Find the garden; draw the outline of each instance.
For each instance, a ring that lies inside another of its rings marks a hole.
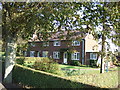
[[[118,68],[110,68],[109,71],[102,74],[99,73],[100,69],[101,68],[95,68],[87,66],[79,66],[67,65],[59,64],[55,62],[51,59],[42,57],[21,57],[23,58],[17,57],[16,62],[17,63],[13,71],[13,79],[15,83],[19,83],[28,87],[42,87],[40,86],[44,84],[39,80],[43,80],[44,83],[46,81],[45,87],[49,87],[50,81],[47,82],[47,81],[43,79],[51,80],[51,82],[58,80],[59,82],[60,79],[60,83],[66,83],[67,83],[66,85],[64,88],[67,87],[67,88],[79,87],[79,88],[83,86],[83,87],[87,87],[108,88],[116,88],[118,85]],[[32,79],[31,80],[32,75],[36,81],[36,82],[31,81]],[[51,87],[63,87],[57,85],[55,86],[51,85]],[[41,84],[37,85],[38,82],[43,84]],[[22,72],[18,74],[18,72]],[[70,82],[72,83],[68,83],[66,82]],[[77,83],[81,83],[80,85]],[[41,75],[42,73],[42,77]],[[26,80],[27,78],[27,82]],[[25,77],[22,77],[23,76]],[[59,80],[58,79],[59,77]],[[30,83],[31,82],[31,85]],[[75,84],[76,83],[78,84]]]

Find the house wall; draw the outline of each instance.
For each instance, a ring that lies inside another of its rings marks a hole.
[[[86,65],[89,65],[90,63],[90,53],[88,52],[86,52]]]
[[[93,52],[91,53],[95,52],[94,53],[98,52],[98,42],[95,40],[94,39],[92,34],[87,34],[84,40],[83,38],[81,42],[80,41],[80,46],[72,46],[72,42],[67,40],[61,40],[61,45],[59,46],[54,46],[54,42],[53,44],[54,41],[50,41],[49,44],[49,46],[43,46],[43,42],[41,41],[42,42],[38,41],[35,41],[35,47],[29,45],[28,49],[27,56],[30,56],[30,51],[35,51],[35,55],[37,58],[37,54],[38,50],[40,53],[41,58],[42,56],[42,51],[48,51],[49,53],[48,52],[48,57],[52,56],[53,58],[53,52],[55,51],[59,51],[64,48],[65,49],[69,48],[70,49],[76,50],[76,51],[80,52],[80,61],[83,65],[83,61],[84,59],[84,64],[85,64],[89,65],[90,61],[89,62],[90,58],[90,53]],[[60,59],[56,59],[57,62],[62,63],[63,63],[63,51],[62,53],[61,51],[60,56],[61,54]],[[71,60],[68,60],[68,63],[70,63],[69,61]],[[30,41],[29,43],[31,43]]]
[[[56,51],[60,51],[60,49],[64,48],[68,49],[67,48],[73,49],[79,52],[80,52],[80,61],[82,64],[82,45],[85,45],[81,43],[83,43],[81,40],[80,45],[81,46],[71,46],[72,43],[69,41],[62,40],[61,43],[61,45],[60,46],[56,46],[52,45],[55,44],[53,42],[55,41],[51,41],[50,40],[49,45],[50,46],[44,47],[42,42],[35,42],[35,47],[29,46],[29,49],[27,50],[29,50],[27,55],[30,56],[30,51],[37,51],[35,52],[40,51],[42,57],[42,51],[48,51],[49,53],[48,52],[48,57],[52,56],[53,58],[53,52]],[[63,53],[61,53],[60,59],[56,59],[56,60],[58,63],[62,63],[63,61]],[[71,60],[68,60],[68,63],[71,63],[69,61]],[[87,62],[85,61],[84,60],[85,63],[84,64]],[[37,54],[34,55],[37,56]],[[84,56],[85,59],[85,54]],[[85,53],[85,49],[84,52]]]
[[[92,34],[88,34],[85,38],[85,43],[86,41],[85,46],[85,51],[88,52],[98,52],[98,43],[94,38]]]
[[[90,53],[92,53],[97,54],[97,58],[98,58],[98,52],[86,52],[86,65],[90,65]]]

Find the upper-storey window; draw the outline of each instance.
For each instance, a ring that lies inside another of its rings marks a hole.
[[[80,41],[74,40],[76,41],[72,41],[72,46],[80,46]]]
[[[33,47],[35,47],[35,43],[31,43],[29,44]]]
[[[46,42],[43,42],[43,46],[49,46],[49,42],[48,41],[44,41]]]
[[[60,46],[60,41],[54,41],[54,46]]]

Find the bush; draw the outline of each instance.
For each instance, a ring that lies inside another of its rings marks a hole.
[[[18,64],[27,66],[27,63],[29,67],[30,63],[34,63],[35,61],[40,60],[46,57],[16,57],[16,63]]]
[[[62,72],[59,72],[60,69],[58,63],[57,63],[51,59],[50,59],[46,57],[17,57],[16,62],[18,64],[29,67],[34,69],[43,71],[56,74],[62,75]]]
[[[52,73],[56,73],[57,70],[59,70],[59,66],[58,63],[54,62],[51,58],[51,60],[48,58],[43,58],[43,59],[35,61],[35,64],[32,66],[37,70],[39,70],[48,72]]]
[[[26,63],[25,61],[23,65],[29,67],[31,67],[32,68],[35,62],[33,61],[27,61]]]
[[[0,56],[5,56],[5,52],[0,52]]]
[[[64,72],[66,76],[71,76],[80,75],[81,74],[79,70],[65,70],[65,72]]]
[[[81,63],[78,61],[74,61],[72,60],[70,65],[77,66],[81,66]]]
[[[114,61],[114,65],[119,66],[120,68],[120,61],[116,61],[115,63]]]
[[[17,57],[16,59],[16,63],[22,65],[24,64],[25,57]]]
[[[90,60],[90,66],[93,67],[97,67],[97,60]]]

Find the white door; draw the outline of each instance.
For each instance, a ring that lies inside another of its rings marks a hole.
[[[34,55],[35,51],[30,51],[30,57],[34,57]]]
[[[66,65],[67,63],[67,52],[64,52],[63,57],[63,61]]]

